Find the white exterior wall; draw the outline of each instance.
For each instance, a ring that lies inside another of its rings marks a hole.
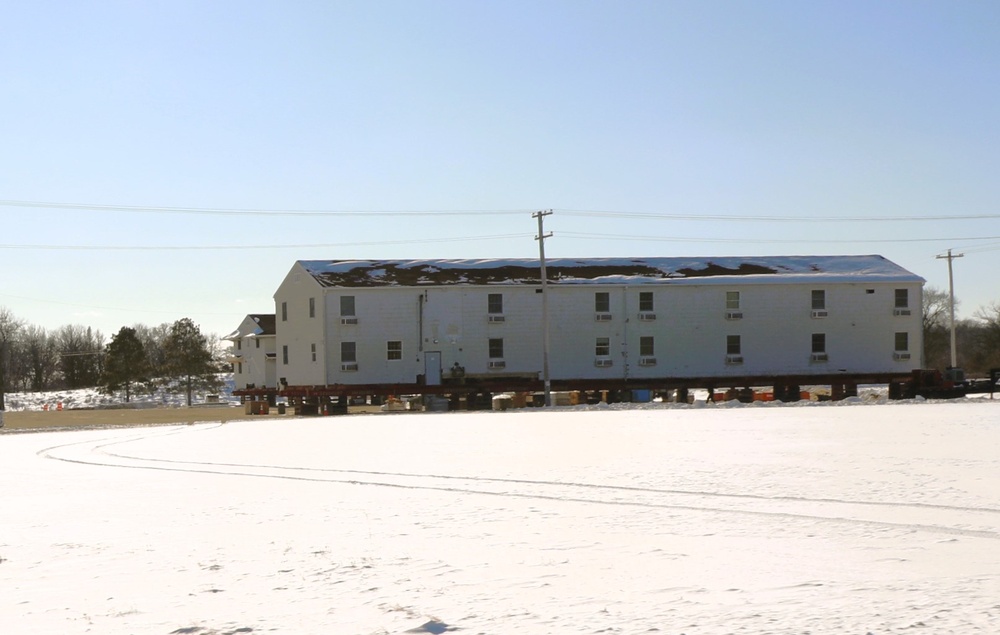
[[[251,385],[260,388],[265,387],[272,388],[276,387],[276,372],[274,358],[268,359],[267,353],[274,353],[275,345],[275,336],[250,336],[241,338],[239,350],[233,351],[241,356],[234,376],[236,388],[245,388]]]
[[[695,377],[718,376],[905,372],[922,364],[921,287],[919,283],[757,284],[685,284],[602,287],[595,285],[553,289],[550,298],[551,348],[550,367],[553,378]],[[612,321],[596,322],[593,295],[601,290],[610,294]],[[656,366],[639,366],[639,349],[641,336],[653,336]],[[655,321],[639,320],[639,291],[653,291]],[[612,367],[595,366],[597,337],[609,337]],[[742,319],[726,319],[726,291],[740,291]],[[893,315],[895,291],[898,287],[909,290],[910,316]],[[812,318],[811,290],[825,290],[827,318]],[[812,361],[812,334],[825,333],[828,362]],[[727,364],[727,335],[740,335],[742,364]],[[894,359],[895,332],[908,332],[910,360]]]
[[[921,365],[921,285],[917,283],[822,283],[818,281],[799,284],[693,284],[595,285],[549,285],[550,337],[550,374],[553,379],[575,379],[720,376],[906,372]],[[540,373],[542,369],[541,295],[534,286],[451,286],[426,288],[402,287],[325,289],[327,384],[412,383],[425,371],[426,353],[439,353],[444,374],[457,361],[469,374]],[[489,338],[503,338],[505,368],[489,369]],[[486,301],[490,292],[503,294],[503,323],[489,322]],[[639,291],[654,293],[655,321],[639,321]],[[639,365],[640,336],[654,337],[656,366]],[[341,341],[356,342],[357,371],[341,370]],[[340,323],[340,295],[354,295],[357,324]],[[595,366],[595,349],[598,336],[610,338],[611,367]],[[742,364],[726,364],[727,335],[741,335]],[[595,292],[609,292],[612,320],[595,320]],[[894,290],[908,288],[911,316],[894,316]],[[726,319],[726,291],[740,291],[742,319]],[[812,333],[825,333],[828,362],[812,361]],[[825,290],[827,318],[812,318],[811,290]],[[895,332],[908,332],[910,360],[894,360]],[[402,341],[402,360],[387,360],[387,341]],[[299,349],[310,339],[299,337]]]
[[[275,353],[275,337],[271,335],[256,335],[260,328],[251,315],[247,316],[236,331],[226,339],[231,340],[230,358],[234,367],[234,383],[237,390],[250,386],[275,388],[276,384],[276,376],[274,358],[268,358],[268,353]]]
[[[323,298],[323,289],[309,273],[296,263],[275,294],[276,368],[279,383],[283,377],[288,385],[326,385],[324,334],[325,313]],[[315,307],[314,317],[309,316],[309,299],[314,297]],[[312,359],[312,345],[316,346],[316,360]],[[287,346],[287,364],[284,358]]]
[[[411,287],[329,289],[326,296],[327,326],[328,383],[412,383],[425,373],[427,353],[440,353],[441,369],[446,373],[456,361],[469,373],[488,373],[489,338],[503,338],[506,367],[499,372],[541,372],[541,333],[538,320],[542,298],[530,287],[477,287],[453,286],[422,289]],[[490,323],[486,314],[489,293],[503,293],[505,323]],[[342,341],[355,341],[358,370],[344,371],[341,359]],[[345,295],[354,296],[357,324],[343,324],[340,315],[340,298]],[[388,360],[388,341],[402,341],[402,360]]]

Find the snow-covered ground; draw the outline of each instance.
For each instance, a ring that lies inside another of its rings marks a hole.
[[[9,412],[66,409],[81,409],[104,408],[126,404],[123,392],[108,394],[95,388],[44,392],[18,392],[8,393],[5,397],[5,410]],[[150,391],[139,390],[131,395],[130,403],[135,406],[147,406],[178,407],[186,404],[186,396],[182,388],[166,388],[161,386]],[[238,403],[240,399],[231,397],[234,386],[232,374],[219,375],[221,386],[219,392],[197,391],[193,393],[192,403],[204,403],[211,394],[221,401]]]
[[[892,633],[1000,633],[1000,401],[979,400],[782,406],[579,408],[472,413],[426,413],[267,420],[169,427],[0,435],[0,477],[5,485],[0,524],[0,621],[4,633],[215,633],[593,633],[882,635]]]

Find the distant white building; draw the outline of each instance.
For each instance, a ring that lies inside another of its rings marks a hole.
[[[922,365],[922,278],[881,257],[873,255],[733,258],[550,259],[547,264],[551,379],[621,382],[662,379],[691,380],[694,387],[708,380],[779,377],[902,375]],[[537,259],[431,260],[297,261],[275,293],[276,372],[280,386],[317,387],[336,385],[440,384],[456,365],[473,377],[538,376],[543,366],[542,291]]]
[[[246,316],[238,328],[224,338],[232,342],[229,360],[233,365],[235,388],[239,390],[251,388],[274,389],[277,385],[275,316],[271,314],[251,314]]]

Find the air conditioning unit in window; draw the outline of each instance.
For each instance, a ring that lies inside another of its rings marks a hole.
[[[903,361],[910,360],[911,356],[909,352],[895,352],[893,356],[894,360],[899,361]]]
[[[344,372],[354,372],[358,371],[358,362],[349,362],[347,363],[341,363],[341,370]]]
[[[656,313],[645,312],[639,314],[639,321],[656,321]]]
[[[828,317],[828,310],[812,310],[811,315],[812,318],[824,318]]]
[[[505,315],[488,315],[488,323],[501,323],[505,322]]]
[[[492,360],[488,362],[488,369],[505,369],[505,360]]]
[[[726,359],[726,364],[742,364],[744,360],[742,355],[738,354],[727,354]]]
[[[358,325],[358,317],[341,317],[341,325]]]
[[[905,308],[896,308],[893,312],[893,316],[909,316],[912,314],[911,309]]]
[[[811,362],[828,362],[828,353],[811,353]]]
[[[594,360],[595,367],[611,367],[613,364],[613,360],[606,358],[599,358]]]
[[[601,322],[610,321],[612,320],[612,314],[608,313],[596,313],[595,316],[595,321]]]
[[[728,320],[739,320],[743,318],[743,311],[727,310],[724,317]]]
[[[657,362],[655,357],[649,356],[644,357],[639,357],[639,366],[655,366]]]

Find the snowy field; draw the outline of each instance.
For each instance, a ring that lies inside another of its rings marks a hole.
[[[0,435],[0,473],[4,489],[0,519],[0,621],[4,633],[199,634],[593,633],[882,635],[893,633],[1000,634],[1000,399],[952,402],[736,407],[717,406],[378,415]]]

